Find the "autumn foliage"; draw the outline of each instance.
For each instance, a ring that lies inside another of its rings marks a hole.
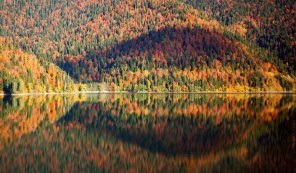
[[[276,36],[283,35],[283,39],[270,39],[279,28],[273,28],[270,33],[268,29],[272,21],[279,25],[279,19],[269,19],[265,13],[256,15],[251,3],[243,4],[238,0],[232,3],[211,1],[208,8],[204,8],[204,1],[182,1],[170,0],[166,1],[146,0],[126,0],[98,1],[90,0],[73,2],[69,0],[65,1],[32,1],[22,0],[18,1],[0,1],[0,35],[17,49],[30,55],[36,55],[36,61],[46,67],[44,71],[31,69],[27,72],[26,77],[32,74],[36,78],[41,78],[44,83],[48,83],[48,87],[42,86],[32,89],[31,84],[21,91],[65,91],[88,90],[85,86],[71,87],[72,79],[77,83],[99,83],[107,87],[102,87],[109,91],[146,91],[165,92],[230,91],[290,91],[295,89],[294,71],[288,63],[293,62],[294,43],[287,38],[294,38],[294,34],[289,34],[292,27],[285,20],[286,34],[276,34]],[[18,86],[22,82],[6,79],[13,84],[5,86],[6,93]],[[266,4],[255,3],[259,6],[253,7],[266,9]],[[278,4],[281,9],[274,14],[283,13],[284,5]],[[58,74],[59,69],[57,65],[66,73],[62,75]],[[34,71],[39,71],[46,74],[37,76]],[[250,16],[239,10],[250,11]],[[291,15],[290,5],[286,13]],[[6,61],[15,57],[6,56]],[[231,10],[239,12],[233,14]],[[279,49],[283,46],[287,49]],[[263,22],[258,24],[257,20]],[[10,71],[6,66],[6,71]]]

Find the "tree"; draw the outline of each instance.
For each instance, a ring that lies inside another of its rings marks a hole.
[[[256,72],[251,73],[248,78],[248,80],[249,86],[254,87],[262,87],[264,83],[264,80],[262,74],[260,72],[256,71]]]

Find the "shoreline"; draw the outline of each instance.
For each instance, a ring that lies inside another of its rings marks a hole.
[[[216,91],[210,91],[190,92],[139,92],[119,91],[80,91],[78,92],[38,92],[26,93],[8,94],[0,93],[0,96],[27,96],[36,95],[34,96],[43,95],[67,95],[86,94],[296,94],[296,92],[292,91],[254,91],[240,92],[236,92]]]

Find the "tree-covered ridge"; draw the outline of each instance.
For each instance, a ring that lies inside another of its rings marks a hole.
[[[207,13],[208,10],[196,8],[194,4],[175,0],[163,1],[150,0],[96,1],[92,0],[86,1],[55,1],[17,0],[19,1],[0,1],[1,6],[0,24],[0,34],[4,37],[12,40],[13,45],[20,48],[24,51],[34,53],[41,59],[58,65],[77,82],[81,83],[102,82],[104,90],[119,91],[145,91],[168,92],[207,91],[260,91],[265,90],[280,91],[294,90],[295,80],[289,67],[280,60],[276,55],[260,48],[247,36],[249,31],[245,26],[238,23],[231,25],[226,24],[212,13]]]
[[[166,28],[156,31],[152,31],[131,40],[122,42],[110,48],[99,50],[95,53],[89,53],[83,58],[74,58],[70,56],[59,62],[59,65],[67,71],[73,76],[77,76],[85,82],[90,81],[97,81],[111,83],[111,87],[115,90],[136,91],[180,92],[193,91],[207,91],[209,90],[228,91],[283,90],[292,90],[293,86],[293,79],[288,76],[282,74],[283,70],[276,66],[269,62],[270,60],[276,61],[274,57],[264,50],[251,48],[242,42],[235,39],[234,35],[225,30],[218,30],[218,27],[209,28],[193,23],[190,27],[180,27]],[[275,76],[286,81],[288,85],[282,85]],[[79,69],[86,72],[85,74],[76,75]],[[269,61],[266,57],[270,57]]]
[[[296,19],[296,14],[295,12],[296,8],[294,0],[285,0],[287,1],[277,0],[264,1],[256,0],[249,1],[243,0],[181,0],[202,11],[207,15],[212,16],[220,22],[228,26],[235,26],[239,25],[240,27],[245,29],[245,36],[247,40],[255,42],[258,45],[276,54],[281,59],[290,64],[291,70],[295,72],[296,56],[296,47],[295,43],[296,39]]]
[[[63,71],[58,67],[52,63],[46,62],[45,60],[38,58],[34,55],[29,53],[25,53],[20,49],[15,48],[13,45],[6,42],[1,39],[0,42],[0,62],[1,60],[0,69],[0,93],[13,94],[17,93],[40,92],[54,92],[69,91],[73,90],[74,84],[72,79]]]

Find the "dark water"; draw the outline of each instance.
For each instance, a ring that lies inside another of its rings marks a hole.
[[[226,95],[202,94],[176,94],[172,95],[164,94],[116,94],[94,94],[92,95],[71,95],[6,97],[0,99],[0,172],[145,172],[295,172],[295,157],[296,99],[296,95],[281,95],[277,94],[261,95],[239,95],[230,94]]]

